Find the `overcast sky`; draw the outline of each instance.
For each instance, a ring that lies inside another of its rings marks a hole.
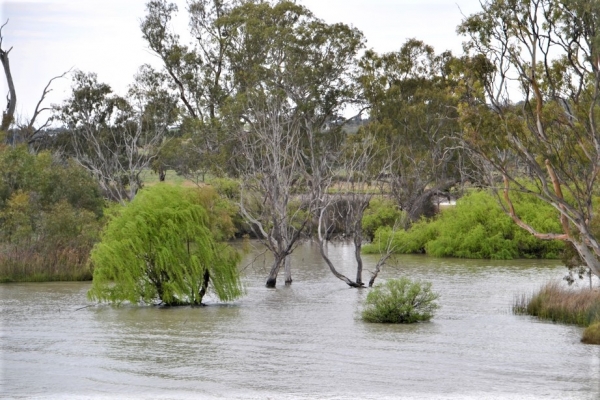
[[[31,116],[44,87],[49,79],[71,68],[97,73],[100,81],[110,84],[115,92],[123,95],[139,66],[145,63],[159,65],[141,38],[139,24],[145,13],[145,0],[34,0],[2,1],[1,13],[3,22],[9,19],[8,25],[4,27],[2,49],[13,47],[9,55],[13,77],[17,92],[17,116]],[[367,40],[367,47],[383,52],[397,50],[409,38],[416,38],[434,46],[437,53],[448,49],[460,54],[463,39],[455,33],[456,26],[460,23],[464,16],[479,11],[479,0],[296,0],[308,8],[318,17],[330,23],[343,22],[362,30]],[[49,99],[51,103],[58,103],[68,96],[70,85],[68,78],[56,83]],[[182,33],[187,31],[186,0],[175,0],[180,10],[180,16],[174,23],[175,30]],[[8,91],[5,78],[2,73],[0,91],[0,110],[6,108],[6,95]]]

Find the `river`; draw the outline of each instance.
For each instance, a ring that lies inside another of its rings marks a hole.
[[[95,305],[85,298],[91,283],[52,283],[6,284],[0,286],[1,343],[1,393],[2,398],[77,399],[505,399],[600,399],[600,347],[580,344],[581,328],[539,321],[532,317],[512,315],[511,308],[514,297],[534,290],[549,280],[562,278],[566,269],[553,261],[505,261],[438,259],[415,256],[400,256],[380,275],[380,280],[403,275],[432,282],[441,306],[432,322],[401,326],[363,323],[359,317],[360,306],[369,290],[352,289],[333,277],[319,257],[316,246],[305,243],[294,252],[292,287],[264,288],[269,263],[257,248],[246,254],[242,267],[247,294],[242,299],[227,305],[208,300],[208,306],[173,308]],[[330,257],[347,275],[352,273],[353,247],[341,244],[329,248]],[[366,257],[366,270],[375,263],[374,257]]]

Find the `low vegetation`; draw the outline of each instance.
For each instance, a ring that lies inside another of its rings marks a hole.
[[[97,184],[89,174],[72,162],[65,161],[47,152],[36,155],[30,153],[25,145],[1,149],[0,154],[0,282],[21,281],[80,280],[91,279],[91,272],[87,265],[89,251],[97,240],[103,221],[103,208],[104,202]]]
[[[430,320],[433,316],[435,311],[438,307],[437,300],[439,296],[431,290],[431,282],[412,281],[405,277],[398,279],[392,279],[377,285],[368,293],[365,303],[365,307],[362,312],[362,319],[367,322],[378,323],[412,323]]]
[[[414,224],[407,230],[394,231],[389,226],[378,229],[373,245],[364,247],[365,252],[378,252],[379,243],[387,243],[392,234],[392,245],[396,252],[406,254],[424,253],[437,257],[449,257],[495,259],[544,258],[550,259],[559,258],[564,248],[564,243],[557,241],[545,241],[537,239],[516,225],[505,213],[494,196],[486,191],[472,191],[457,201],[456,207],[446,209],[432,220],[422,219]],[[549,232],[560,229],[558,215],[552,207],[541,202],[532,197],[516,196],[513,201],[521,218],[541,231]]]
[[[364,213],[362,221],[362,227],[365,237],[371,241],[373,240],[378,229],[384,227],[393,228],[405,219],[405,215],[399,208],[397,204],[393,199],[381,196],[379,197],[373,197],[370,201],[368,206]]]
[[[556,322],[571,324],[575,324],[581,326],[588,326],[595,322],[600,322],[600,292],[596,290],[586,289],[578,291],[571,289],[562,287],[558,282],[551,282],[542,287],[538,292],[530,296],[522,296],[516,300],[512,310],[518,314],[525,314]]]
[[[543,319],[561,323],[574,324],[579,326],[586,327],[582,340],[584,343],[595,344],[600,344],[600,291],[591,289],[586,289],[578,291],[562,287],[558,282],[551,282],[542,287],[538,292],[530,296],[523,295],[516,300],[512,310],[517,314],[525,314],[534,316]]]
[[[597,322],[590,325],[590,326],[585,329],[582,338],[581,342],[588,344],[600,344],[600,322]]]

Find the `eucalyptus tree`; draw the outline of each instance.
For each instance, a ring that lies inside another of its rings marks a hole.
[[[502,193],[506,210],[517,224],[540,239],[562,239],[572,244],[583,261],[595,275],[600,276],[600,247],[593,227],[597,219],[594,205],[600,168],[600,136],[597,129],[600,107],[600,5],[597,1],[565,0],[488,0],[483,2],[481,11],[466,18],[458,28],[458,32],[467,36],[466,53],[460,75],[463,81],[460,110],[465,142],[481,162],[481,169],[489,179],[489,183]],[[562,232],[538,231],[519,218],[512,205],[510,193],[516,189],[550,204],[560,212]]]
[[[317,18],[307,9],[290,1],[281,1],[273,4],[262,2],[248,2],[237,7],[218,21],[227,31],[232,43],[226,54],[232,71],[232,81],[236,91],[231,103],[232,126],[237,126],[237,137],[240,141],[238,173],[242,179],[241,211],[273,254],[274,260],[266,284],[274,288],[280,267],[285,264],[285,282],[292,283],[289,256],[297,245],[303,231],[310,219],[315,202],[314,191],[309,189],[322,184],[312,159],[318,146],[321,153],[328,151],[322,146],[339,143],[340,127],[326,128],[327,122],[337,119],[344,105],[353,99],[354,93],[350,78],[356,55],[363,44],[362,33],[343,24],[328,24]],[[249,207],[247,201],[260,207]]]
[[[76,71],[73,76],[73,83],[71,96],[56,108],[57,118],[65,124],[69,137],[66,151],[95,177],[108,198],[123,203],[132,200],[142,184],[140,174],[147,167],[161,145],[169,123],[173,120],[173,103],[168,101],[168,95],[159,96],[153,100],[144,94],[144,79],[148,79],[150,73],[141,72],[136,83],[131,88],[128,98],[115,95],[109,85],[99,82],[95,74]]]
[[[377,138],[380,148],[379,164],[386,166],[381,175],[395,199],[408,216],[408,223],[432,211],[432,196],[446,194],[449,189],[461,182],[465,164],[463,157],[452,141],[458,132],[456,105],[452,89],[455,84],[449,73],[454,59],[450,52],[435,54],[434,49],[418,40],[410,39],[396,52],[378,54],[373,51],[367,51],[360,61],[360,74],[358,79],[370,116],[369,124],[364,128]]]
[[[212,169],[221,172],[227,168],[229,159],[222,154],[230,148],[229,136],[221,124],[222,108],[232,93],[231,72],[227,62],[226,53],[231,45],[231,39],[226,28],[217,23],[218,19],[227,14],[233,7],[242,2],[235,0],[194,0],[188,2],[189,30],[186,35],[192,38],[189,44],[184,43],[179,34],[172,29],[171,21],[179,10],[176,4],[161,0],[151,0],[146,5],[147,13],[141,24],[142,34],[149,47],[162,60],[162,68],[171,91],[176,94],[181,107],[181,135],[187,140],[185,150],[193,150],[198,156],[194,157],[196,166],[202,173]]]

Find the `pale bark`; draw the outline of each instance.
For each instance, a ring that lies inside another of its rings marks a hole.
[[[507,212],[516,224],[538,238],[545,240],[557,239],[572,243],[582,260],[594,274],[600,276],[600,246],[592,229],[592,222],[597,216],[593,206],[600,168],[600,136],[597,131],[598,108],[600,103],[600,66],[598,62],[597,36],[598,24],[594,8],[589,8],[585,1],[555,3],[549,0],[509,3],[493,0],[482,2],[482,12],[465,20],[458,30],[471,38],[466,47],[472,60],[479,57],[489,63],[487,70],[474,80],[481,84],[479,88],[469,87],[473,94],[464,104],[463,109],[471,111],[480,110],[481,119],[467,117],[465,142],[478,159],[491,187],[495,187],[497,176],[485,170],[491,169],[502,175],[504,182],[503,193]],[[508,190],[517,190],[537,198],[556,209],[559,215],[562,232],[541,233],[517,217]],[[518,105],[511,102],[510,95],[515,92],[523,93]],[[510,90],[509,82],[520,87]],[[480,34],[485,31],[485,41]]]
[[[278,275],[283,262],[286,283],[291,284],[291,263],[286,260],[298,244],[308,219],[301,211],[301,207],[293,211],[289,209],[294,183],[303,177],[301,154],[301,133],[298,116],[290,109],[285,100],[274,96],[268,99],[249,98],[247,108],[252,113],[248,118],[249,130],[242,130],[239,135],[245,168],[242,172],[242,188],[240,202],[240,211],[259,238],[274,256],[274,261],[266,282],[266,287],[275,287]],[[246,205],[250,202],[254,204],[252,208]]]
[[[25,130],[27,135],[25,139],[26,139],[29,145],[30,145],[39,140],[43,137],[42,131],[50,125],[53,120],[53,116],[48,117],[44,123],[36,127],[35,124],[41,113],[52,111],[53,107],[44,107],[43,104],[46,99],[46,97],[52,90],[50,87],[54,81],[65,77],[71,70],[69,70],[50,79],[44,88],[41,97],[37,103],[32,116],[25,126],[20,126],[21,130]]]
[[[135,112],[131,117],[130,123],[113,127],[109,126],[101,128],[104,134],[100,134],[99,127],[89,124],[85,124],[71,129],[72,146],[75,153],[74,159],[96,178],[107,197],[123,204],[133,200],[141,186],[140,174],[147,167],[160,148],[164,135],[166,127],[160,126],[150,131],[144,131],[140,113]],[[145,149],[139,147],[143,141]],[[149,154],[149,149],[155,149]]]

